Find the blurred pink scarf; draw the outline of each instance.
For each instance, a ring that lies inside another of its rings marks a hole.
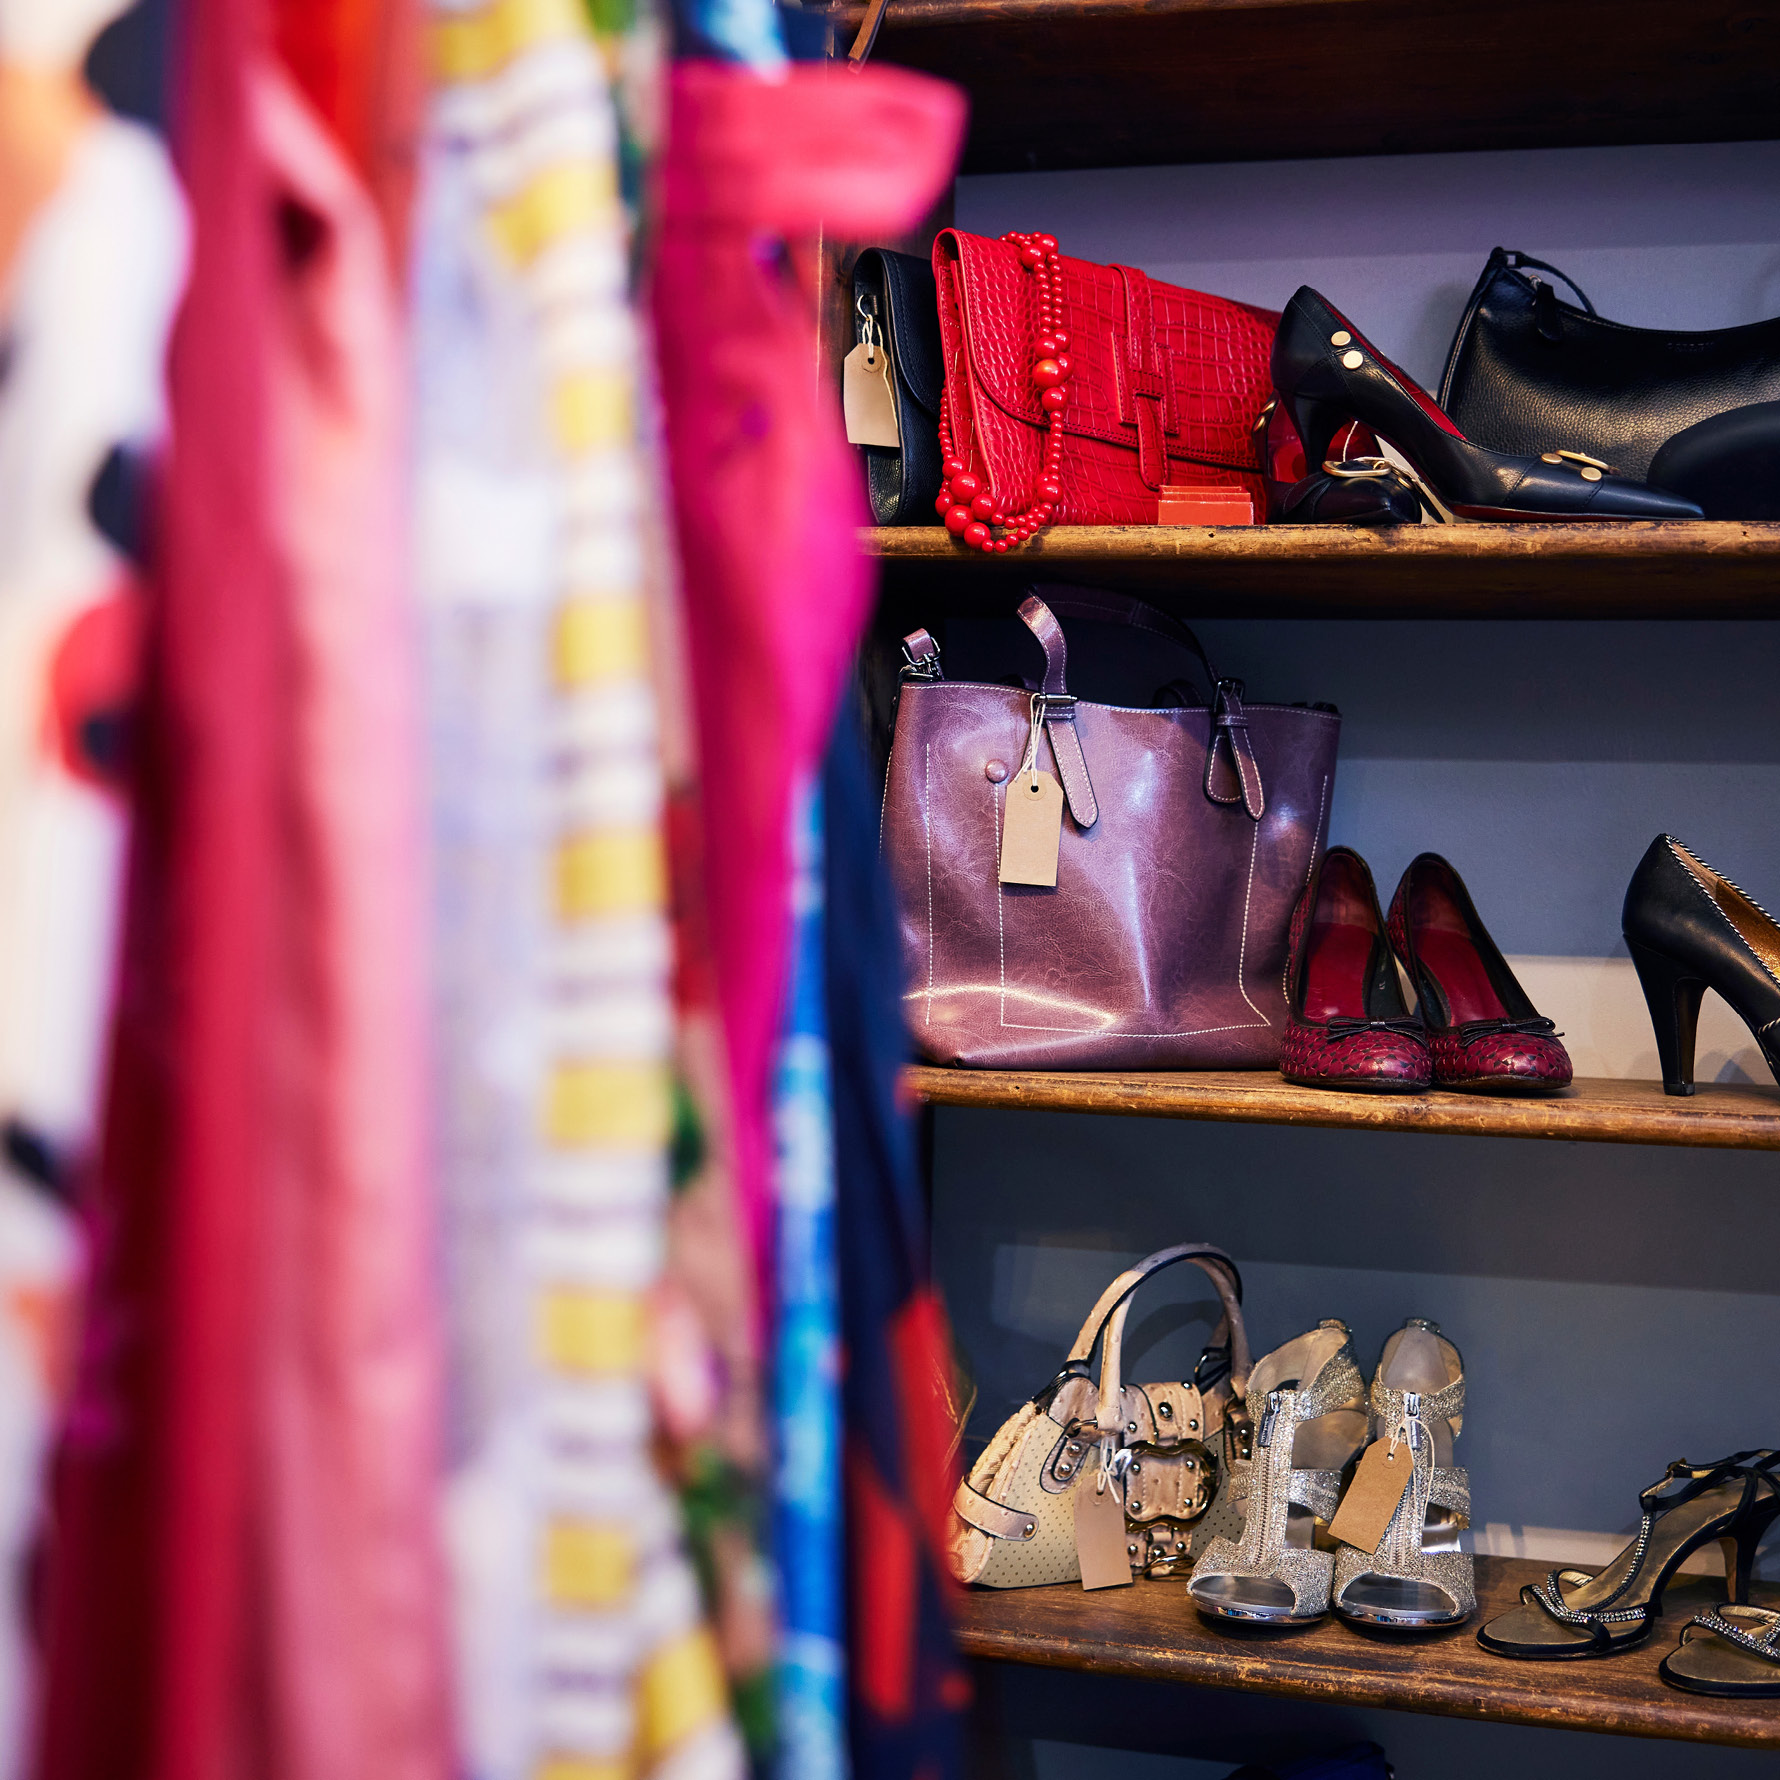
[[[698,737],[711,950],[726,1034],[740,1197],[766,1304],[772,1301],[764,1270],[770,1228],[768,1090],[780,1016],[788,935],[788,812],[792,784],[813,771],[827,739],[848,658],[869,610],[873,581],[853,535],[868,518],[857,461],[842,435],[837,392],[816,387],[812,296],[782,247],[828,235],[861,242],[908,229],[929,209],[954,168],[966,112],[956,88],[897,68],[796,65],[777,83],[719,64],[681,63],[672,75],[670,136],[661,171],[661,223],[653,295]]]

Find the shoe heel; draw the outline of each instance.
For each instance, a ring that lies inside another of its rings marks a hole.
[[[1690,1096],[1695,1092],[1694,1068],[1698,1011],[1707,985],[1694,971],[1669,957],[1628,939],[1627,943],[1647,1003],[1659,1055],[1665,1092],[1673,1096]]]
[[[1316,475],[1328,457],[1334,436],[1355,418],[1343,405],[1309,397],[1285,396],[1285,401],[1304,449],[1307,475]]]
[[[1727,1535],[1719,1540],[1724,1561],[1727,1598],[1730,1602],[1742,1604],[1747,1601],[1757,1540],[1746,1535]]]
[[[1739,1604],[1746,1603],[1755,1560],[1762,1541],[1780,1517],[1780,1503],[1771,1500],[1765,1503],[1758,1502],[1733,1533],[1728,1533],[1719,1540],[1724,1559],[1728,1600]]]

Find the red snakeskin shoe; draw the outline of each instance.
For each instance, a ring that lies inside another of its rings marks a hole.
[[[1389,916],[1389,937],[1419,996],[1418,1008],[1427,1031],[1436,1086],[1445,1089],[1522,1094],[1554,1093],[1570,1086],[1572,1064],[1552,1021],[1538,1013],[1480,920],[1464,884],[1452,866],[1438,854],[1424,853],[1409,864],[1396,890]]]
[[[1432,1067],[1422,1023],[1408,1012],[1370,869],[1356,852],[1340,846],[1327,849],[1293,915],[1286,986],[1289,1016],[1282,1043],[1280,1074],[1293,1083],[1351,1091],[1418,1092],[1431,1085]]]

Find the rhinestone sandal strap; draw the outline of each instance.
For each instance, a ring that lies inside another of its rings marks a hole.
[[[1780,1614],[1757,1608],[1727,1606],[1708,1610],[1695,1616],[1683,1630],[1682,1641],[1688,1642],[1687,1632],[1697,1626],[1767,1661],[1780,1665]],[[1756,1633],[1725,1618],[1727,1611],[1735,1611],[1765,1625],[1765,1630]]]
[[[1597,1646],[1605,1647],[1610,1641],[1610,1626],[1640,1624],[1649,1617],[1647,1605],[1583,1610],[1568,1605],[1563,1598],[1564,1582],[1580,1587],[1595,1579],[1582,1572],[1552,1570],[1543,1584],[1527,1584],[1520,1593],[1523,1603],[1537,1605],[1559,1622],[1588,1632]],[[1635,1576],[1637,1567],[1635,1562],[1631,1573]]]

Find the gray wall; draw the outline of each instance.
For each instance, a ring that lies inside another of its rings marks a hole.
[[[944,1110],[937,1123],[935,1248],[961,1345],[981,1392],[972,1433],[979,1440],[1050,1374],[1093,1295],[1114,1271],[1150,1248],[1189,1237],[1222,1241],[1243,1265],[1257,1353],[1332,1313],[1350,1321],[1366,1364],[1405,1314],[1436,1317],[1466,1353],[1471,1407],[1457,1457],[1471,1469],[1480,1549],[1603,1560],[1636,1517],[1635,1495],[1669,1460],[1780,1441],[1780,1163],[1773,1156]],[[1772,907],[1780,893],[1780,625],[1719,623],[1217,623],[1199,626],[1216,662],[1265,699],[1330,698],[1346,718],[1332,834],[1368,856],[1385,896],[1414,852],[1433,847],[1455,860],[1501,945],[1520,961],[1626,972],[1617,914],[1626,876],[1653,834],[1671,828]],[[1643,325],[1726,325],[1780,313],[1780,143],[1003,176],[959,181],[958,226],[981,233],[1043,226],[1073,255],[1136,264],[1167,280],[1278,306],[1301,281],[1322,289],[1405,367],[1433,384],[1464,297],[1491,245],[1516,246],[1574,272],[1605,315]],[[1772,1756],[1268,1702],[1232,1695],[1001,1670],[984,1672],[979,1771],[1040,1780],[1199,1780],[1254,1756],[1285,1759],[1370,1735],[1385,1743],[1404,1779],[1618,1775],[1734,1780],[1775,1769]],[[1138,1375],[1174,1376],[1204,1341],[1202,1292],[1160,1284],[1133,1324]],[[1083,654],[1077,692],[1117,697],[1153,670],[1108,641]],[[985,624],[959,631],[947,667],[962,677],[1021,648],[1016,631]],[[1647,1073],[1649,1030],[1623,999],[1604,1071]],[[1766,1079],[1727,1016],[1707,1073]]]

